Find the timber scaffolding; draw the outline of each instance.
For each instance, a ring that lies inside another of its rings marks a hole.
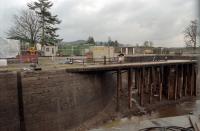
[[[116,109],[119,110],[120,106],[120,99],[123,93],[122,88],[122,74],[125,70],[127,72],[128,92],[128,96],[127,100],[128,102],[129,108],[132,108],[133,102],[133,98],[135,94],[132,92],[136,91],[138,96],[140,105],[142,106],[146,103],[150,104],[154,101],[162,101],[164,98],[168,100],[175,100],[180,99],[187,96],[196,96],[197,94],[196,78],[197,78],[197,60],[168,60],[166,61],[147,62],[129,63],[120,64],[106,65],[97,65],[78,67],[71,68],[65,70],[68,72],[74,72],[78,73],[83,72],[104,72],[113,71],[117,73],[116,101]]]

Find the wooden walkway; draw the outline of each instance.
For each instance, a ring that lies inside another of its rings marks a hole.
[[[79,72],[96,71],[114,71],[119,69],[123,69],[136,68],[143,67],[160,66],[170,65],[185,64],[194,64],[198,62],[195,60],[168,60],[166,61],[146,62],[129,63],[114,64],[102,65],[85,65],[78,67],[71,67],[66,69],[67,72]]]
[[[123,71],[127,71],[128,95],[127,99],[129,104],[129,108],[132,108],[133,98],[134,95],[133,92],[138,92],[136,93],[139,98],[139,102],[142,107],[147,103],[151,104],[156,100],[161,102],[164,98],[168,100],[175,100],[180,99],[187,96],[196,96],[197,94],[196,84],[197,72],[197,60],[168,60],[166,61],[147,62],[129,63],[116,64],[104,65],[86,65],[81,67],[77,67],[71,68],[66,69],[67,72],[72,72],[76,73],[85,72],[102,72],[115,71],[117,75],[116,100],[116,109],[119,110],[120,106],[120,99],[122,95],[122,75]],[[155,96],[159,96],[156,99]]]

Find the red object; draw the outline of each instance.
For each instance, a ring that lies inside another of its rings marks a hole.
[[[19,55],[18,57],[20,61],[20,63],[37,63],[38,61],[38,54],[27,54],[23,55]]]

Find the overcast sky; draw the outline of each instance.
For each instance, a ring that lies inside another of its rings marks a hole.
[[[52,11],[59,16],[62,22],[59,26],[60,29],[58,33],[65,41],[72,41],[81,39],[86,40],[89,36],[93,36],[96,41],[107,41],[109,36],[113,40],[117,40],[121,43],[134,45],[137,43],[142,43],[146,40],[150,40],[154,42],[156,46],[162,46],[173,47],[184,46],[183,36],[183,32],[184,28],[188,25],[191,20],[197,19],[196,15],[197,10],[196,5],[196,0],[52,0],[54,4]],[[5,33],[9,28],[12,24],[13,15],[18,13],[21,10],[27,8],[26,3],[32,0],[0,0],[0,37],[6,37]]]

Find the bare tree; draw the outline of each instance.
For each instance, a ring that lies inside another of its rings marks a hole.
[[[19,40],[27,42],[29,42],[31,46],[35,46],[36,42],[38,41],[38,37],[40,30],[41,26],[39,22],[39,18],[37,14],[35,12],[28,10],[23,10],[20,16],[14,15],[14,24],[9,30],[7,33],[8,38],[13,39]]]
[[[153,47],[153,42],[151,41],[146,41],[143,43],[143,47]]]
[[[197,36],[199,36],[198,29],[197,31],[198,25],[197,20],[193,20],[195,21],[191,21],[190,25],[187,27],[186,28],[184,31],[184,38],[186,46],[187,47],[193,47],[195,50],[197,46]]]

